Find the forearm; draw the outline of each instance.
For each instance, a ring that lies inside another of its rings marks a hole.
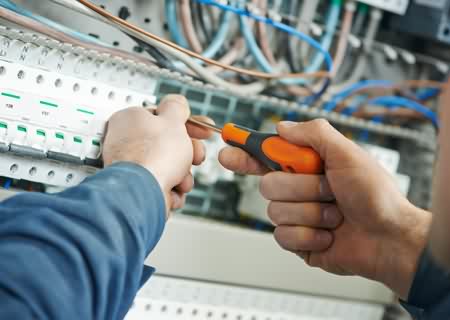
[[[0,270],[4,276],[0,280],[0,318],[2,314],[3,304],[8,305],[9,301],[26,306],[36,319],[119,319],[125,315],[141,283],[144,259],[159,239],[165,222],[164,200],[158,184],[147,170],[132,164],[117,164],[90,178],[79,186],[55,195],[31,194],[18,195],[0,205]]]

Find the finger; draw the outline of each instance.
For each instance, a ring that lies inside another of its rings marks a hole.
[[[275,229],[274,236],[279,245],[284,249],[296,253],[300,251],[323,251],[330,247],[333,241],[333,236],[331,232],[324,230],[298,226],[280,226]]]
[[[207,139],[211,137],[214,133],[212,130],[200,127],[200,126],[187,122],[186,126],[187,128],[188,133],[191,138],[198,139]],[[196,119],[196,120],[214,125],[215,123],[213,120],[208,117],[204,116],[193,116],[192,118]]]
[[[190,115],[190,110],[189,105],[187,100],[184,96],[178,95],[169,95],[164,97],[160,103],[158,109],[158,116],[162,117],[172,122],[180,122],[185,123]]]
[[[175,210],[183,208],[186,200],[186,194],[181,193],[174,191],[172,191],[171,194],[171,210]],[[169,216],[170,218],[170,213]]]
[[[325,176],[317,175],[310,175],[296,174],[281,172],[270,172],[261,178],[260,189],[262,194],[267,200],[276,201],[309,202],[321,202],[330,201],[334,199],[331,189]]]
[[[243,174],[262,175],[268,172],[270,170],[258,161],[253,158],[247,153],[239,148],[233,147],[227,147],[220,151],[219,156],[219,162],[226,168],[239,174]]]
[[[304,260],[306,264],[309,264],[309,261],[311,253],[308,251],[300,251],[295,253],[297,254],[297,255]]]
[[[319,153],[321,157],[325,162],[327,168],[342,167],[343,163],[347,166],[351,166],[353,163],[363,161],[360,157],[367,158],[363,151],[354,143],[339,132],[324,119],[315,119],[317,120],[299,123],[285,121],[281,122],[277,125],[277,132],[285,139],[295,144],[302,146],[310,146]]]
[[[205,146],[201,141],[193,139],[192,141],[193,147],[193,164],[195,165],[199,165],[205,160],[206,156],[206,150]]]
[[[268,214],[270,218],[275,225],[302,226],[314,228],[333,229],[337,228],[341,224],[343,217],[336,205],[332,204],[310,203],[286,202],[279,202],[275,201],[269,203],[268,210]]]
[[[189,173],[182,181],[180,184],[175,187],[175,190],[183,194],[185,193],[189,193],[193,189],[194,185],[194,179],[191,173]]]

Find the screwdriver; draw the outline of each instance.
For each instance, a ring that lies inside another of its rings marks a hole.
[[[301,147],[291,143],[275,134],[258,132],[235,124],[229,123],[225,124],[223,128],[201,121],[191,117],[188,122],[194,125],[204,128],[209,129],[221,134],[222,139],[229,145],[242,149],[273,171],[279,171],[302,174],[322,174],[324,170],[323,162],[318,153],[311,148],[307,147]]]

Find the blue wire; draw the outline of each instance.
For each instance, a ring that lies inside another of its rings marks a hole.
[[[56,29],[73,37],[84,41],[98,44],[104,46],[108,46],[108,45],[90,36],[76,31],[58,23],[46,18],[42,16],[36,15],[22,7],[19,6],[12,2],[8,0],[0,0],[0,6],[32,19],[36,21],[40,22],[52,28]]]
[[[220,23],[219,27],[213,39],[209,45],[202,54],[203,57],[208,58],[213,58],[219,51],[223,46],[226,41],[228,34],[231,22],[232,16],[232,12],[226,11],[221,14]],[[168,21],[169,27],[169,31],[172,37],[176,43],[184,47],[188,47],[188,44],[184,37],[180,31],[180,27],[177,20],[175,2],[174,0],[167,0],[165,6],[165,13]]]
[[[317,41],[310,37],[300,32],[294,28],[283,23],[278,22],[266,17],[256,15],[245,9],[223,4],[218,2],[214,0],[194,0],[197,2],[202,4],[214,6],[220,9],[232,12],[237,15],[242,16],[248,17],[256,21],[264,23],[298,38],[303,41],[307,42],[311,46],[320,52],[324,55],[324,59],[327,65],[327,69],[331,71],[333,67],[333,62],[330,53],[321,46]]]
[[[426,107],[419,103],[415,101],[406,98],[395,96],[381,96],[368,101],[367,104],[372,105],[378,105],[386,107],[390,109],[395,109],[399,107],[404,107],[416,111],[420,113],[430,120],[438,129],[439,127],[439,122],[436,113],[435,113]]]
[[[227,38],[232,18],[232,13],[226,10],[221,16],[220,24],[215,36],[209,46],[205,50],[201,55],[207,58],[213,58],[219,51],[223,46]]]
[[[428,89],[425,89],[418,92],[416,96],[417,99],[423,101],[423,100],[427,100],[436,97],[441,91],[441,90],[437,88],[432,88]]]
[[[224,10],[232,12],[240,16],[241,29],[246,40],[247,44],[251,51],[256,56],[256,61],[260,63],[260,66],[265,72],[272,73],[273,69],[268,62],[259,48],[253,35],[244,18],[245,17],[249,17],[256,21],[264,23],[298,38],[301,40],[306,42],[314,48],[319,51],[323,58],[327,65],[327,69],[331,72],[333,68],[333,62],[330,53],[321,46],[317,41],[310,37],[285,24],[273,20],[269,18],[255,15],[248,10],[219,3],[213,0],[195,0],[199,3],[214,6]],[[331,83],[330,79],[327,79],[319,92],[310,97],[307,97],[305,101],[301,101],[300,103],[311,104],[318,100],[326,91]],[[295,83],[308,83],[303,79],[282,79],[281,82],[286,84]]]
[[[357,96],[356,98],[355,96],[355,101],[348,107],[343,110],[342,113],[343,114],[349,116],[350,116],[355,112],[357,111],[361,104],[365,102],[366,101],[366,97],[364,96]]]
[[[271,73],[273,72],[273,68],[262,52],[257,43],[253,33],[247,23],[245,16],[241,15],[239,18],[241,31],[244,38],[246,42],[247,46],[255,59],[255,60],[258,65],[264,72]]]
[[[274,70],[266,58],[259,47],[251,30],[246,20],[244,15],[240,15],[240,21],[241,31],[251,52],[260,68],[266,72],[271,74]],[[333,2],[330,8],[329,16],[326,27],[326,33],[322,39],[321,46],[323,49],[328,51],[331,46],[335,30],[339,22],[341,7],[340,3]],[[308,73],[317,71],[320,69],[324,61],[325,57],[321,52],[317,52],[313,59],[312,64],[304,71]],[[282,82],[286,84],[306,84],[305,79],[284,79]]]
[[[384,80],[364,80],[349,86],[338,94],[334,95],[332,99],[323,106],[323,110],[330,112],[336,108],[339,103],[343,101],[349,97],[355,92],[364,89],[374,87],[389,87],[393,85],[393,82]]]
[[[176,4],[175,0],[166,0],[165,3],[165,15],[167,22],[168,29],[172,39],[179,45],[187,49],[188,45],[188,44],[184,36],[180,31],[179,27],[178,26],[178,18],[176,12]]]
[[[323,49],[329,51],[330,47],[331,47],[336,29],[339,23],[339,19],[342,5],[339,3],[333,2],[331,5],[325,29],[326,31],[325,35],[322,38],[321,45]],[[320,70],[321,67],[324,61],[324,56],[318,52],[314,56],[312,63],[306,68],[305,72],[309,73],[314,72]]]

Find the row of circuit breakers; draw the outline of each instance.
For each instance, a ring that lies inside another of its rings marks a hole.
[[[48,49],[36,46],[31,53],[29,45],[22,42],[0,37],[0,43],[9,50],[0,50],[0,115],[0,150],[3,154],[0,158],[0,176],[37,182],[60,187],[66,187],[78,184],[88,175],[92,174],[101,164],[100,158],[102,141],[105,131],[106,122],[113,113],[128,106],[140,106],[156,103],[154,94],[156,82],[124,67],[122,71],[113,65],[92,65],[96,61],[86,60],[81,56],[59,52],[53,57],[48,57]],[[56,65],[60,72],[49,71],[48,62]],[[140,92],[129,89],[143,84],[146,86]],[[31,65],[24,62],[31,59],[35,62]],[[109,85],[116,82],[118,86]]]

